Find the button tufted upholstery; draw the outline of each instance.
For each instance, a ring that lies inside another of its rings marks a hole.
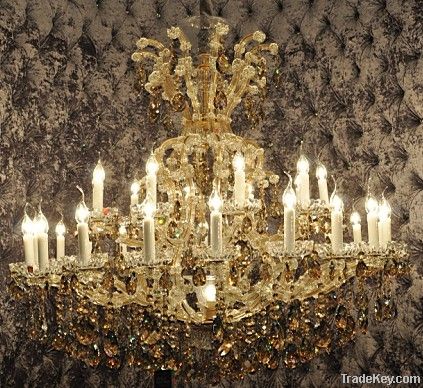
[[[422,299],[423,207],[423,3],[414,0],[214,0],[214,12],[232,25],[231,44],[242,35],[260,29],[280,45],[280,59],[271,80],[267,100],[263,107],[265,117],[252,129],[240,108],[234,117],[233,128],[235,132],[257,140],[265,148],[268,165],[280,174],[284,169],[294,171],[299,143],[303,139],[305,152],[315,161],[317,154],[337,180],[338,187],[349,209],[353,201],[364,196],[369,178],[374,192],[380,193],[384,188],[393,209],[393,237],[408,241],[416,266],[409,278],[397,285],[398,317],[391,326],[383,328],[374,325],[349,348],[319,359],[295,371],[280,369],[275,373],[254,376],[242,385],[256,382],[289,386],[339,386],[341,373],[422,374],[422,364],[417,355],[423,348],[421,329],[423,309]],[[149,386],[151,380],[127,368],[114,375],[83,368],[63,355],[49,352],[34,354],[35,345],[17,336],[5,283],[8,263],[21,258],[20,222],[26,200],[35,204],[42,196],[46,214],[51,221],[58,220],[58,210],[64,210],[66,223],[73,226],[73,205],[79,197],[74,185],[80,184],[89,192],[92,169],[100,152],[105,165],[107,177],[105,202],[123,208],[129,205],[128,184],[137,171],[142,170],[147,155],[153,145],[179,132],[178,123],[162,111],[157,123],[150,123],[147,118],[148,95],[134,89],[135,69],[130,59],[137,38],[144,35],[164,41],[166,28],[201,12],[197,0],[0,0],[0,245],[2,284],[0,329],[0,386],[44,385],[47,374],[61,386],[75,385],[78,380],[95,386],[107,384]],[[364,217],[363,200],[356,205]]]

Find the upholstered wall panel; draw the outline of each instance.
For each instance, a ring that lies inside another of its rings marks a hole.
[[[423,41],[423,3],[419,0],[221,0],[212,2],[215,15],[224,18],[232,27],[228,47],[239,37],[260,28],[281,47],[275,73],[270,74],[268,98],[262,108],[265,117],[252,126],[241,109],[237,110],[233,123],[234,132],[255,139],[265,148],[268,165],[281,175],[283,170],[294,170],[300,141],[311,160],[319,157],[334,176],[348,209],[355,200],[364,196],[369,178],[372,191],[380,194],[384,188],[393,209],[393,237],[408,241],[415,266],[409,277],[396,286],[397,318],[383,325],[371,322],[368,334],[359,335],[355,343],[294,370],[285,370],[283,363],[277,371],[262,372],[237,383],[241,386],[340,386],[341,373],[417,374],[423,376],[423,264],[423,61],[421,56]],[[0,272],[1,276],[0,315],[0,386],[151,386],[152,378],[128,367],[114,372],[89,368],[59,353],[40,347],[19,335],[19,317],[12,316],[14,303],[7,292],[8,263],[22,259],[20,226],[25,202],[37,204],[42,197],[45,213],[52,223],[59,219],[59,211],[64,211],[66,224],[74,226],[73,211],[78,198],[77,183],[90,192],[91,173],[100,152],[107,175],[105,198],[107,204],[124,208],[129,206],[128,186],[133,176],[140,171],[152,146],[179,132],[178,121],[163,110],[154,124],[147,119],[148,95],[135,87],[136,70],[130,59],[137,38],[143,35],[164,40],[166,27],[183,23],[186,18],[201,14],[198,0],[0,0]],[[355,205],[364,215],[363,200]],[[68,251],[75,248],[68,237]]]

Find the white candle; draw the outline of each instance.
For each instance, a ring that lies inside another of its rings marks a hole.
[[[289,182],[287,187],[284,192],[282,197],[282,201],[284,206],[284,248],[287,253],[292,253],[295,249],[295,216],[296,196],[295,192],[292,187],[292,180],[291,175],[287,174],[289,178]]]
[[[369,194],[366,200],[366,204],[365,205],[367,214],[368,236],[368,240],[370,248],[379,249],[378,221],[378,203],[376,199]]]
[[[332,251],[334,254],[338,254],[342,253],[343,249],[343,202],[341,198],[334,192],[331,197],[330,206],[331,204],[331,237]]]
[[[354,211],[351,215],[350,219],[352,226],[354,243],[359,243],[362,241],[361,224],[361,219],[360,214],[356,211]]]
[[[32,267],[33,269],[36,265],[34,259],[34,223],[28,215],[26,211],[26,206],[25,211],[24,217],[22,223],[22,228],[24,248],[25,264],[26,262],[27,267]]]
[[[299,197],[298,199],[300,204],[303,209],[307,208],[310,204],[309,178],[309,162],[307,158],[302,154],[299,159],[297,163],[297,174],[296,181],[298,181],[298,186],[297,184]]]
[[[130,197],[131,203],[131,207],[139,204],[139,195],[140,185],[139,181],[135,180],[134,181],[131,186],[131,199]]]
[[[78,242],[79,254],[79,261],[82,266],[87,266],[89,262],[91,253],[90,251],[89,230],[88,222],[90,217],[90,213],[83,199],[78,205],[76,209],[75,216],[77,223]]]
[[[105,172],[100,160],[99,160],[93,172],[93,178],[92,182],[93,186],[93,210],[95,213],[100,214],[103,212],[103,198],[104,188]]]
[[[152,152],[147,161],[146,166],[146,174],[147,172],[146,181],[146,197],[150,197],[151,201],[154,206],[154,209],[156,209],[157,199],[157,172],[159,168],[159,165],[153,153]]]
[[[65,238],[64,236],[66,232],[66,228],[63,222],[63,220],[60,220],[56,226],[55,230],[56,234],[56,258],[59,259],[65,256]]]
[[[387,243],[391,241],[391,208],[387,200],[382,195],[382,200],[378,208],[378,215],[379,221],[378,225],[379,231],[379,241],[381,248],[386,249]]]
[[[319,162],[316,169],[316,176],[318,180],[319,196],[320,200],[326,204],[329,204],[328,190],[327,183],[327,172],[326,168],[323,164]]]
[[[245,163],[244,156],[238,151],[235,155],[232,163],[234,170],[234,201],[236,206],[240,207],[244,207],[245,203],[246,186],[245,177]]]
[[[36,236],[38,248],[38,262],[40,271],[46,271],[49,267],[48,241],[48,233],[49,227],[48,222],[46,218],[42,212],[41,206],[37,215],[35,219]]]
[[[222,201],[217,190],[215,188],[212,193],[209,200],[210,214],[210,242],[212,253],[215,257],[222,255],[223,249],[222,226],[222,212],[221,214]]]
[[[150,196],[148,198],[144,206],[143,234],[144,238],[144,256],[145,262],[150,264],[155,262],[155,233],[154,216],[155,206]]]
[[[121,238],[123,238],[127,236],[127,231],[125,225],[121,224],[119,228],[119,234]],[[126,254],[127,252],[127,245],[123,243],[120,243],[121,252],[122,254]]]

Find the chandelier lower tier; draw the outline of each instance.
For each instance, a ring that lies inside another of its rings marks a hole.
[[[325,166],[318,162],[316,170],[320,199],[310,200],[309,162],[303,153],[298,160],[294,191],[291,176],[282,196],[279,176],[264,168],[264,150],[252,142],[230,132],[230,114],[242,98],[255,98],[265,86],[266,62],[261,52],[277,53],[276,44],[264,44],[264,33],[257,32],[248,36],[235,46],[232,64],[224,55],[220,41],[228,29],[218,23],[210,35],[210,54],[201,54],[197,67],[193,67],[189,43],[179,28],[169,29],[169,36],[180,41],[180,57],[157,41],[141,38],[133,60],[153,59],[154,68],[145,87],[153,98],[153,109],[161,96],[175,111],[183,111],[184,135],[167,140],[152,153],[147,161],[145,177],[133,183],[129,215],[122,215],[118,209],[103,207],[104,170],[100,161],[93,173],[92,209],[87,208],[82,188],[82,200],[76,210],[78,255],[64,255],[65,226],[61,220],[57,227],[57,259],[48,258],[48,223],[40,208],[33,221],[26,212],[23,223],[25,262],[11,264],[11,291],[19,302],[27,330],[31,338],[68,353],[92,366],[105,365],[111,368],[134,364],[148,371],[172,368],[186,380],[197,379],[215,383],[224,378],[239,379],[262,368],[293,367],[346,344],[360,331],[366,331],[369,320],[389,319],[396,315],[396,306],[391,296],[395,286],[394,280],[409,271],[406,245],[391,240],[390,208],[385,198],[379,203],[369,192],[366,202],[369,242],[362,242],[360,216],[354,211],[351,216],[354,242],[344,244],[343,203],[336,191],[328,198]],[[114,254],[107,253],[107,241],[114,243]],[[181,79],[185,80],[186,90],[182,90]],[[254,41],[260,44],[247,50]]]

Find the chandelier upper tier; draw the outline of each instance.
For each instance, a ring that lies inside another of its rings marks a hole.
[[[81,187],[82,199],[76,208],[78,251],[77,255],[65,255],[64,245],[66,229],[62,219],[57,226],[57,258],[50,259],[48,253],[48,223],[40,208],[32,220],[26,209],[22,227],[26,262],[11,263],[11,290],[23,303],[29,334],[34,338],[67,352],[93,366],[103,363],[115,369],[126,363],[150,370],[165,368],[173,369],[185,377],[219,381],[222,377],[239,378],[264,366],[275,369],[281,361],[290,368],[350,341],[358,330],[366,330],[369,319],[381,320],[395,315],[395,304],[391,297],[393,279],[406,273],[408,256],[403,243],[391,241],[391,208],[383,194],[380,202],[369,191],[366,200],[368,242],[362,241],[361,218],[357,211],[351,212],[353,242],[344,243],[344,204],[336,189],[329,198],[326,167],[318,161],[315,170],[320,199],[310,199],[310,162],[301,149],[294,183],[288,173],[286,187],[282,194],[280,177],[265,168],[263,149],[253,142],[233,134],[230,126],[232,110],[243,100],[263,96],[268,74],[266,55],[276,55],[278,50],[276,43],[265,43],[265,33],[256,32],[245,37],[234,48],[232,62],[225,54],[222,40],[229,30],[227,26],[217,22],[209,37],[209,52],[200,54],[195,64],[190,54],[191,45],[179,27],[168,29],[168,37],[180,43],[169,48],[152,39],[141,38],[131,59],[140,63],[139,76],[145,81],[147,62],[152,61],[152,70],[144,87],[152,97],[150,109],[157,109],[160,98],[183,116],[181,136],[165,140],[147,159],[145,176],[131,185],[131,204],[128,215],[103,205],[103,192],[106,175],[100,160],[93,173],[92,207],[88,209]],[[107,240],[115,243],[114,255],[107,252]]]

